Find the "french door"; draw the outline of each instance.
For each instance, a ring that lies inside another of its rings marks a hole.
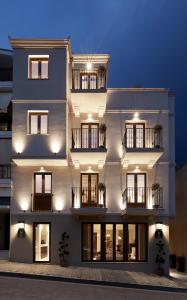
[[[144,173],[140,173],[136,174],[134,173],[131,173],[127,174],[127,194],[128,206],[146,207],[146,174]]]
[[[97,75],[93,73],[81,73],[80,77],[81,85],[81,89],[97,89]]]
[[[81,148],[92,149],[97,149],[99,146],[99,125],[95,123],[83,123],[85,124],[81,124]]]
[[[124,145],[128,148],[145,148],[145,124],[143,123],[129,123],[125,125],[126,129],[125,134],[126,139],[125,141],[126,145]]]
[[[52,174],[50,173],[35,173],[34,176],[34,190],[33,209],[35,211],[47,211],[52,210]]]
[[[81,174],[81,207],[97,207],[98,205],[98,174],[92,173],[84,173],[86,174]]]
[[[49,262],[50,260],[50,236],[51,232],[50,227],[50,223],[34,223],[34,228],[33,226],[34,234],[33,240],[34,242],[34,262]]]

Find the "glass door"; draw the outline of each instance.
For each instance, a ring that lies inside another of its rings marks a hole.
[[[34,261],[37,262],[49,262],[50,260],[50,224],[39,223],[35,223],[34,226]]]
[[[98,124],[90,123],[83,123],[85,124],[81,124],[81,148],[92,149],[97,149],[99,146],[99,126]]]
[[[142,207],[146,206],[146,174],[144,173],[134,174],[127,174],[127,198],[128,206],[135,206]]]
[[[126,145],[124,145],[128,148],[144,148],[145,146],[145,124],[143,123],[133,123],[129,124],[126,124],[125,127],[126,127],[125,136],[126,137],[125,140]]]
[[[81,207],[97,207],[98,203],[98,174],[93,174],[93,173],[91,174],[81,174]]]

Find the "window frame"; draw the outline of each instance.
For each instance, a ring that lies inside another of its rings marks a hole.
[[[40,263],[44,264],[48,263],[47,264],[51,262],[51,222],[34,222],[33,225],[33,263]],[[49,260],[47,261],[41,261],[35,260],[35,246],[36,234],[35,229],[37,225],[46,225],[44,224],[49,225]]]
[[[81,261],[84,262],[91,262],[89,263],[96,262],[94,263],[100,262],[113,263],[115,262],[122,263],[126,262],[131,263],[137,262],[140,263],[144,262],[144,263],[148,262],[148,226],[149,224],[145,222],[132,223],[132,222],[128,223],[112,222],[83,222],[81,228]],[[101,243],[101,256],[100,254],[101,259],[99,260],[93,260],[93,225],[96,224],[101,224],[101,237],[100,235]],[[102,233],[106,232],[106,230],[106,224],[112,224],[113,226],[113,259],[111,260],[106,260],[105,251],[105,234]],[[135,229],[136,239],[135,241],[136,245],[136,260],[129,260],[128,257],[129,240],[128,227],[129,223],[135,225]],[[88,224],[91,225],[91,248],[90,255],[91,259],[89,260],[85,260],[84,257],[84,251],[83,247],[84,243],[84,236],[83,238],[84,226],[84,225]],[[139,247],[138,244],[138,227],[139,223],[141,225],[145,225],[145,234],[146,238],[145,245],[145,260],[138,260]],[[123,225],[123,259],[121,260],[116,260],[116,225],[119,225]],[[126,235],[126,239],[124,238]]]
[[[128,177],[129,175],[133,175],[134,177],[134,199],[135,201],[131,203],[128,203],[128,207],[146,207],[147,203],[147,173],[145,172],[141,172],[135,173],[131,172],[127,172],[126,175],[126,187],[128,190]],[[143,202],[138,202],[138,193],[137,188],[138,190],[138,183],[137,185],[138,179],[138,175],[142,175],[144,176],[144,180],[145,186],[141,188],[144,188],[145,201]]]
[[[28,72],[28,79],[31,80],[48,80],[49,78],[49,56],[47,57],[45,56],[41,57],[43,56],[39,56],[31,57],[33,56],[28,56],[28,61],[29,59],[28,64],[29,69]],[[33,78],[32,75],[32,61],[37,61],[38,63],[38,76],[37,78]],[[48,63],[48,67],[47,78],[43,78],[42,75],[42,63],[43,61],[47,61]]]
[[[34,195],[44,195],[42,196],[48,195],[52,195],[52,173],[50,172],[35,172],[34,175]],[[36,193],[36,175],[41,175],[42,177],[42,193]],[[50,175],[51,177],[51,193],[45,193],[45,175]]]
[[[125,144],[127,147],[127,129],[128,129],[127,125],[131,125],[132,127],[133,140],[133,144],[132,147],[128,147],[126,148],[133,149],[144,149],[145,147],[145,122],[127,122],[125,123],[125,127],[126,139]],[[136,138],[137,134],[136,130],[138,125],[142,125],[143,127],[143,147],[137,147],[137,142]]]
[[[48,134],[49,124],[49,113],[47,112],[36,112],[32,111],[34,112],[29,112],[29,129],[28,131],[30,135],[46,135]],[[31,117],[36,115],[38,117],[37,124],[37,133],[31,133]],[[47,116],[47,132],[45,133],[41,133],[41,116],[44,116],[42,115]]]
[[[83,90],[97,90],[98,86],[98,76],[97,72],[80,72],[80,89]],[[83,88],[82,80],[82,76],[88,76],[88,88],[86,89]],[[91,80],[91,76],[94,75],[96,78],[96,88],[94,89],[90,88],[91,84],[90,85]]]

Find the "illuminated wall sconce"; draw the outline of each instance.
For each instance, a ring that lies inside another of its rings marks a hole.
[[[135,121],[139,121],[139,114],[140,113],[136,112],[134,114],[133,120]]]
[[[140,172],[139,166],[137,165],[134,170],[135,174],[136,173]]]
[[[92,114],[90,112],[88,115],[87,121],[89,122],[93,122]]]
[[[86,67],[86,68],[88,71],[92,70],[92,63],[91,62],[87,62]]]
[[[21,238],[25,238],[25,223],[23,221],[19,221],[21,222],[18,222],[18,237]]]
[[[161,222],[157,222],[155,225],[155,238],[160,239],[164,238],[163,237],[163,229],[162,231],[163,227],[163,224]]]

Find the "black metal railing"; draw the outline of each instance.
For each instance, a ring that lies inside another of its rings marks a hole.
[[[124,136],[124,139],[123,144],[126,149],[152,149],[157,149],[162,148],[162,129],[152,128],[126,128]]]
[[[72,149],[99,149],[106,148],[106,132],[99,132],[101,131],[97,128],[73,128],[72,131]]]
[[[157,187],[159,188],[155,189],[148,187],[131,187],[125,189],[122,195],[123,199],[123,207],[126,208],[150,208],[154,209],[159,208],[163,208],[163,188],[161,187]]]
[[[11,124],[7,123],[0,123],[0,131],[11,131]]]
[[[0,179],[10,179],[11,177],[11,166],[9,165],[0,165]]]
[[[92,72],[84,71],[85,70],[74,69],[72,75],[72,89],[75,90],[105,90],[106,88],[106,71],[104,70],[100,70]]]
[[[31,194],[32,207],[32,211],[37,212],[48,211],[52,211],[53,209],[53,194],[49,193],[50,194],[47,193],[43,194]]]
[[[73,187],[72,190],[72,207],[75,208],[92,208],[96,207],[105,208],[106,206],[105,200],[106,196],[106,189],[99,190],[97,187],[93,188],[81,187],[83,188],[77,187]]]

